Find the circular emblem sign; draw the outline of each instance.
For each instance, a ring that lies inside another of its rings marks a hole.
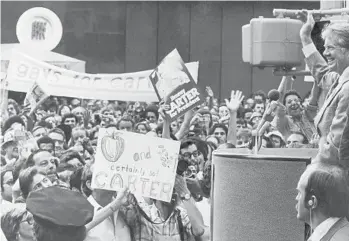
[[[45,8],[40,7],[36,7],[28,10],[21,15],[17,23],[16,30],[17,38],[21,45],[27,47],[50,51],[54,49],[59,43],[62,37],[63,31],[62,24],[60,20],[56,14],[50,10]]]

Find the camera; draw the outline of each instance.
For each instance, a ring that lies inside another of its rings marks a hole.
[[[178,175],[183,176],[184,172],[187,170],[190,164],[188,160],[184,159],[183,157],[179,157],[178,164],[176,172]]]

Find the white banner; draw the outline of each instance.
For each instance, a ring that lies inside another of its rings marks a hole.
[[[128,187],[132,193],[143,196],[168,202],[171,200],[173,190],[178,162],[178,155],[180,147],[180,142],[161,138],[150,137],[146,135],[138,134],[130,132],[117,131],[109,134],[107,129],[103,128],[99,130],[97,149],[91,186],[94,188],[118,191],[124,187]]]
[[[35,81],[42,87],[44,91],[50,95],[72,97],[88,99],[114,100],[133,101],[158,102],[158,98],[149,78],[149,76],[153,70],[130,73],[116,74],[91,74],[81,73],[64,69],[38,60],[19,52],[14,52],[8,68],[8,89],[13,91],[26,92],[30,89]],[[186,65],[194,80],[197,82],[198,74],[198,62],[191,62]]]

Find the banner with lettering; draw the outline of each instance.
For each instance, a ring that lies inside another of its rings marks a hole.
[[[126,186],[132,193],[146,197],[163,201],[170,202],[173,190],[178,162],[178,155],[180,147],[180,142],[161,138],[152,137],[131,132],[117,131],[110,133],[105,128],[101,128],[99,134],[92,179],[92,188],[111,190],[119,190]]]
[[[63,96],[90,99],[112,100],[133,101],[158,102],[157,96],[150,81],[149,76],[152,70],[131,73],[115,74],[86,74],[64,69],[35,59],[29,56],[19,52],[14,52],[11,59],[8,69],[8,89],[13,91],[26,92],[30,89],[33,83],[37,82],[47,94],[55,96]],[[198,62],[192,62],[187,64],[188,69],[197,81],[198,71]]]
[[[188,111],[201,104],[205,101],[204,96],[201,92],[183,61],[176,48],[174,50],[165,57],[158,66],[151,74],[149,77],[157,94],[159,101],[170,106],[170,110],[166,111],[166,114],[170,116],[170,120],[172,121],[183,115]]]

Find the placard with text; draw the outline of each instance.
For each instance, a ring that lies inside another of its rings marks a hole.
[[[178,155],[180,147],[180,142],[161,138],[151,137],[144,135],[131,132],[118,131],[108,132],[108,129],[102,128],[99,131],[98,141],[92,180],[92,188],[111,190],[118,191],[124,187],[128,187],[132,193],[146,197],[163,201],[170,202],[173,190],[178,162]]]
[[[164,103],[165,105],[169,105],[170,109],[166,113],[172,121],[183,115],[188,111],[203,103],[204,101],[204,96],[189,72],[177,50],[175,49],[165,57],[149,77],[157,94],[159,101]]]

